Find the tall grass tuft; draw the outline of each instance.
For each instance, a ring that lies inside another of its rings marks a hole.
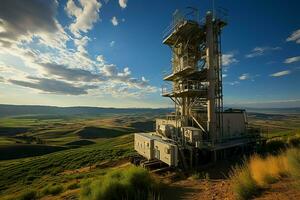
[[[257,192],[257,185],[251,174],[250,170],[247,164],[245,162],[245,164],[241,166],[237,166],[234,168],[232,170],[230,174],[231,184],[232,182],[232,187],[237,199],[242,199],[240,200],[249,199]]]
[[[287,161],[283,155],[281,155],[275,156],[271,155],[266,158],[265,159],[258,155],[253,155],[250,159],[248,164],[250,169],[251,174],[253,178],[260,187],[264,187],[271,183],[272,183],[276,182],[279,178],[286,175],[288,170],[287,167]]]
[[[266,166],[268,168],[268,172],[269,176],[270,176],[277,180],[278,179],[282,177],[283,177],[287,176],[288,172],[288,164],[287,157],[283,154],[285,153],[281,153],[281,154],[277,156],[273,156],[271,155],[265,158]]]
[[[300,180],[300,150],[293,148],[295,149],[291,149],[287,150],[286,155],[287,160],[288,164],[289,170],[290,175],[297,180]]]
[[[132,199],[145,200],[149,198],[149,196],[155,196],[155,193],[158,193],[159,188],[157,183],[152,179],[148,171],[142,168],[136,167],[131,167],[126,170],[119,170],[109,173],[101,179],[94,181],[90,183],[86,183],[82,185],[81,194],[81,200],[109,200],[128,199]]]
[[[289,149],[285,152],[281,152],[278,156],[270,155],[264,158],[258,155],[254,155],[246,162],[242,166],[234,168],[231,173],[230,177],[232,184],[233,189],[238,199],[248,199],[252,197],[258,190],[266,187],[270,184],[279,180],[280,178],[288,176],[292,178],[298,183],[300,180],[300,150],[295,148]]]

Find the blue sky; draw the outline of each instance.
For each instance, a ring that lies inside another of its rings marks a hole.
[[[171,22],[172,14],[176,9],[184,10],[188,5],[197,8],[201,17],[205,15],[206,11],[212,9],[213,1],[203,0],[194,1],[164,0],[143,1],[123,0],[90,0],[46,1],[38,0],[18,1],[2,0],[0,6],[0,103],[13,104],[30,104],[68,106],[138,107],[163,107],[172,106],[171,101],[160,96],[163,72],[170,68],[171,53],[170,48],[162,44],[163,32]],[[223,67],[224,81],[224,97],[225,105],[233,106],[262,107],[293,107],[300,106],[300,35],[300,2],[296,0],[290,0],[288,4],[284,0],[244,1],[215,0],[215,8],[221,7],[227,9],[227,15],[228,26],[224,28],[222,36]]]

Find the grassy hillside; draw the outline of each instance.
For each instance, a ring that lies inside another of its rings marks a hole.
[[[33,114],[25,114],[19,111],[20,115],[9,116],[7,113],[0,121],[0,199],[16,199],[22,196],[21,200],[37,194],[43,199],[77,199],[86,184],[93,188],[94,183],[100,182],[109,173],[116,168],[128,169],[128,158],[134,154],[133,145],[133,133],[138,132],[153,131],[154,125],[154,119],[163,115],[161,111],[155,110],[142,112],[131,110],[117,112],[103,112],[98,115],[89,114],[85,110],[85,114],[77,115],[83,110],[75,108],[77,114],[73,115],[75,111],[63,115],[57,111],[53,113]],[[300,115],[250,113],[249,118],[249,125],[257,127],[261,127],[268,138],[277,141],[269,143],[271,148],[274,144],[278,144],[278,139],[291,143],[291,137],[300,133]]]
[[[248,116],[249,124],[250,126],[259,127],[263,133],[265,137],[271,138],[282,137],[286,138],[290,136],[295,134],[300,133],[300,114],[276,114],[254,113],[249,113]]]
[[[87,166],[91,166],[106,161],[113,161],[128,157],[133,154],[132,143],[133,140],[132,135],[127,135],[101,141],[96,144],[74,149],[67,150],[53,153],[42,156],[0,162],[0,197],[9,194],[17,193],[26,189],[30,185],[38,188],[42,186],[45,179],[53,180],[57,180],[66,178],[65,175],[60,174],[67,170],[75,170]]]
[[[108,113],[97,116],[79,116],[43,115],[21,115],[17,116],[0,118],[0,199],[6,198],[13,199],[25,192],[30,188],[40,192],[45,189],[45,185],[53,184],[62,185],[65,189],[69,187],[68,184],[72,184],[80,179],[104,173],[110,170],[110,166],[103,166],[103,163],[118,162],[123,159],[128,160],[128,157],[134,154],[133,147],[133,132],[146,131],[152,131],[154,126],[154,118],[162,114],[150,113],[138,113],[114,114]],[[88,169],[86,173],[75,174],[77,170],[95,168],[97,169],[90,172]],[[72,174],[68,174],[71,170]]]
[[[69,117],[36,115],[20,116],[0,118],[0,160],[12,159],[44,154],[56,151],[73,148],[96,143],[103,140],[124,135],[135,132],[153,131],[154,125],[154,117],[160,116],[147,113],[143,114],[135,113],[131,113],[126,115],[110,115],[98,117]]]
[[[90,107],[66,107],[44,106],[39,106],[33,105],[35,106],[25,105],[10,105],[0,104],[0,117],[16,116],[25,115],[42,115],[47,116],[45,115],[62,116],[70,116],[72,117],[77,116],[81,117],[86,116],[90,117],[93,116],[104,116],[116,114],[128,114],[133,113],[144,114],[148,113],[155,114],[159,114],[163,113],[170,112],[171,109],[167,109],[165,108],[161,109],[141,108],[112,108]]]

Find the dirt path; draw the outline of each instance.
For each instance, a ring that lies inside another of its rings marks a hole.
[[[165,199],[180,200],[234,200],[235,198],[234,194],[231,189],[229,180],[224,179],[216,180],[197,180],[188,179],[177,181],[169,185],[164,194]],[[259,200],[300,200],[300,192],[299,185],[297,189],[296,182],[286,178],[276,183],[272,184],[267,188],[263,190],[255,197],[252,199]]]
[[[177,181],[177,182],[170,184],[169,188],[165,191],[166,199],[179,200],[199,200],[197,199],[206,200],[233,200],[233,194],[230,189],[230,185],[228,180],[197,180],[187,179],[185,180]]]
[[[284,179],[282,180],[273,184],[267,189],[260,194],[259,197],[255,198],[257,200],[299,200],[300,198],[300,187],[298,182],[298,187],[295,182],[289,179]]]

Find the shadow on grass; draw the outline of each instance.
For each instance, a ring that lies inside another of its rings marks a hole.
[[[85,139],[89,139],[106,138],[111,138],[123,135],[129,133],[129,131],[125,129],[118,129],[106,128],[102,128],[90,126],[91,127],[85,127],[76,133],[80,136],[80,138]]]
[[[12,145],[6,145],[0,146],[0,160],[5,160],[23,158],[27,157],[38,156],[43,155],[51,153],[68,149],[69,148],[58,146],[41,145],[33,144],[14,144]]]

